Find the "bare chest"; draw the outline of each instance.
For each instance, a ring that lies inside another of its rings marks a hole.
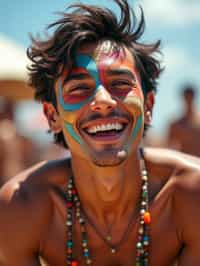
[[[105,240],[100,237],[91,225],[86,223],[86,228],[88,247],[88,256],[83,256],[85,246],[83,244],[80,225],[76,222],[73,227],[73,245],[71,249],[73,253],[73,258],[78,262],[78,266],[82,266],[86,265],[88,257],[91,260],[91,265],[100,266],[131,266],[136,265],[136,245],[138,237],[139,220],[137,216],[131,225],[131,226],[125,240],[113,251],[112,244],[108,244]],[[170,201],[161,200],[159,204],[154,204],[151,209],[152,219],[149,232],[150,241],[149,254],[149,266],[172,266],[175,259],[181,247],[176,234],[176,227],[173,221],[172,209]],[[67,265],[67,231],[64,219],[57,212],[52,221],[51,227],[49,229],[49,235],[44,245],[42,257],[49,263],[46,265],[55,266],[62,266]],[[113,226],[113,233],[117,241],[117,234],[122,235],[120,227]]]

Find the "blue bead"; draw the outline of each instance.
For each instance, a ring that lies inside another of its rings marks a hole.
[[[87,257],[89,257],[89,252],[84,252],[84,256]]]
[[[73,245],[72,241],[68,241],[67,243],[67,247],[72,247]]]

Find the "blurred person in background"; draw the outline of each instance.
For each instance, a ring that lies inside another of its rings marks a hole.
[[[169,127],[169,132],[167,142],[167,146],[174,149],[193,155],[200,156],[200,112],[197,108],[196,103],[195,105],[195,100],[197,96],[197,90],[194,86],[186,85],[181,92],[181,96],[183,107],[183,113],[179,119],[172,121]]]
[[[21,171],[32,165],[32,164],[37,162],[37,157],[36,146],[31,140],[24,136],[23,136],[17,131],[14,118],[15,106],[15,102],[5,98],[1,100],[0,119],[0,178],[0,186],[9,179]]]

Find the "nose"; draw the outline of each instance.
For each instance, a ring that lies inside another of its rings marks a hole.
[[[117,104],[116,100],[112,98],[111,94],[107,91],[105,87],[101,85],[98,89],[92,101],[90,106],[92,111],[101,113],[104,115],[108,114],[111,111],[115,108]]]

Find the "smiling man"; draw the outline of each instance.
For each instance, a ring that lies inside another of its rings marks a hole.
[[[76,147],[79,155],[79,159],[83,157],[93,161],[97,166],[113,166],[119,164],[126,159],[128,155],[133,148],[132,145],[136,139],[140,140],[143,129],[143,113],[144,97],[142,91],[140,78],[132,55],[128,49],[124,47],[120,47],[111,41],[104,40],[98,43],[83,45],[77,52],[75,60],[75,66],[67,76],[65,72],[57,81],[56,88],[56,93],[58,101],[58,111],[64,124],[62,126],[69,146],[74,148],[71,151]],[[119,104],[120,101],[123,105]]]
[[[199,229],[200,219],[199,207],[200,197],[200,174],[199,159],[169,150],[142,148],[142,139],[145,131],[150,124],[156,87],[161,68],[156,56],[159,51],[160,41],[153,44],[143,44],[139,40],[144,30],[144,22],[143,11],[139,23],[126,0],[114,0],[121,12],[120,20],[108,9],[81,4],[73,6],[72,12],[64,13],[61,19],[50,26],[56,27],[51,36],[44,40],[34,40],[27,54],[33,63],[30,69],[30,81],[36,92],[36,98],[43,102],[44,111],[57,143],[69,148],[71,152],[71,158],[50,162],[43,162],[22,173],[3,186],[0,193],[0,266],[34,266],[39,265],[62,266],[66,265],[77,266],[89,265],[102,266],[172,266],[175,262],[180,266],[200,266],[200,233]]]

